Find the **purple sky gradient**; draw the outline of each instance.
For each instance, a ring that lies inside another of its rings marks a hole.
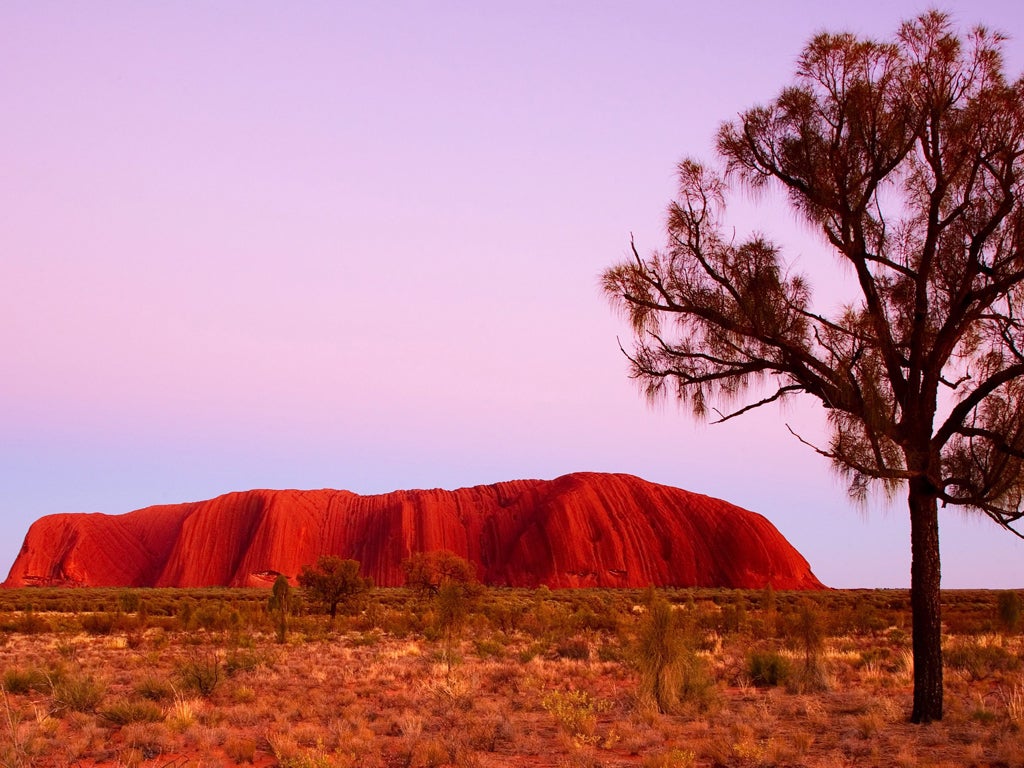
[[[615,341],[629,333],[597,289],[599,273],[627,254],[631,232],[643,251],[663,245],[663,212],[674,190],[674,165],[688,154],[709,159],[718,122],[771,97],[790,80],[794,59],[811,34],[824,29],[887,36],[928,2],[655,3],[88,3],[7,2],[0,9],[0,284],[6,294],[0,308],[0,575],[5,575],[32,520],[60,511],[124,512],[150,504],[190,501],[253,487],[345,488],[365,494],[414,487],[455,487],[583,470],[619,471],[717,496],[764,514],[799,548],[821,580],[835,587],[906,586],[909,582],[909,532],[903,498],[856,508],[826,463],[787,434],[786,421],[810,438],[820,434],[823,414],[811,401],[782,411],[773,406],[720,426],[699,425],[671,403],[652,409],[640,397]],[[984,520],[943,513],[945,587],[1024,587],[1023,544]],[[739,195],[737,229],[760,229],[780,240],[826,297],[841,290],[831,257],[786,209]],[[1017,1],[975,0],[944,4],[963,25],[981,22],[1010,33],[1006,67],[1012,76],[1024,70],[1024,6]]]

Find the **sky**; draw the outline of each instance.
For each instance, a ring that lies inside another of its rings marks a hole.
[[[886,37],[930,4],[913,0],[730,2],[346,2],[71,3],[11,0],[0,5],[0,356],[0,576],[6,575],[32,521],[58,511],[122,513],[149,505],[199,500],[250,488],[340,488],[367,494],[407,488],[455,488],[519,478],[549,479],[574,471],[623,472],[727,500],[769,517],[830,587],[908,587],[909,528],[904,497],[855,505],[827,462],[790,436],[787,424],[809,439],[822,436],[823,411],[811,401],[764,408],[721,425],[699,424],[673,402],[650,406],[630,379],[617,339],[629,346],[629,330],[598,289],[599,273],[628,255],[631,235],[644,253],[664,245],[664,211],[675,190],[674,168],[685,156],[711,160],[718,124],[772,97],[791,80],[795,58],[812,34],[825,30]],[[977,516],[942,511],[943,585],[948,588],[1024,588],[1024,543]],[[738,231],[762,231],[781,243],[797,265],[824,267],[823,295],[834,259],[782,204],[738,192],[732,220]],[[1008,33],[1006,68],[1013,77],[1024,71],[1024,5],[1014,0],[973,0],[942,5],[965,28],[980,22]]]

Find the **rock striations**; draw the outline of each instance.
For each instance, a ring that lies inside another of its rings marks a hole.
[[[4,586],[49,585],[106,586],[268,586],[280,572],[291,578],[323,553],[359,560],[364,574],[383,586],[403,583],[402,562],[414,552],[447,549],[478,564],[479,577],[488,585],[570,587],[718,586],[743,588],[822,589],[806,561],[765,517],[720,500],[620,474],[577,473],[546,481],[513,481],[452,491],[419,489],[366,497],[338,490],[234,492],[208,501],[149,507],[123,515],[61,514],[46,516],[32,525]]]

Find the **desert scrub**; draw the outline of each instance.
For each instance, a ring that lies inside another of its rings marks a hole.
[[[801,664],[787,682],[787,688],[800,693],[825,691],[828,687],[826,671],[823,658],[824,642],[824,633],[820,614],[811,600],[803,599],[792,621],[787,625],[787,637],[801,655]]]
[[[582,638],[575,637],[566,639],[555,646],[555,653],[558,658],[581,661],[589,661],[591,656],[591,651],[589,642]]]
[[[756,650],[749,653],[747,668],[751,682],[758,687],[773,687],[785,683],[791,672],[791,666],[788,659],[775,650]]]
[[[696,765],[696,756],[692,751],[677,749],[661,751],[647,755],[644,759],[642,764],[643,768],[691,768]]]
[[[130,699],[118,701],[100,710],[99,714],[105,720],[116,725],[122,726],[133,723],[150,723],[164,721],[164,712],[155,702],[143,699]]]
[[[254,762],[257,744],[254,739],[237,736],[228,736],[223,745],[223,749],[225,753],[235,764],[250,763]]]
[[[52,685],[51,704],[54,711],[94,712],[104,697],[106,686],[91,675],[79,674],[64,676],[54,681]]]
[[[176,732],[183,733],[193,725],[203,707],[203,699],[186,699],[178,693],[169,707],[165,710],[165,718],[168,726]]]
[[[232,648],[227,652],[224,663],[224,669],[227,676],[231,677],[240,672],[245,672],[253,670],[265,664],[265,662],[262,656],[250,650]]]
[[[1022,603],[1020,596],[1016,591],[1007,590],[999,593],[997,601],[997,609],[1000,622],[1004,630],[1010,633],[1016,633],[1021,625]]]
[[[25,694],[31,691],[42,692],[49,692],[51,688],[50,678],[45,671],[34,667],[25,669],[11,668],[4,671],[2,678],[2,688],[11,694]]]
[[[713,685],[702,660],[695,652],[677,618],[678,613],[661,595],[652,595],[640,628],[635,654],[639,674],[640,700],[656,708],[659,713],[673,712],[682,699],[705,707],[712,697]]]
[[[979,681],[993,676],[999,673],[1016,671],[1021,665],[1019,658],[1007,650],[1000,644],[993,642],[982,642],[978,640],[963,640],[945,650],[944,661],[946,668],[957,672],[970,681]]]
[[[137,695],[148,700],[158,702],[168,700],[174,695],[174,688],[169,682],[161,678],[151,677],[147,677],[138,681],[134,686],[134,690]]]
[[[553,716],[563,730],[574,739],[586,743],[593,743],[596,739],[595,735],[597,715],[606,712],[611,708],[609,702],[591,696],[588,692],[580,690],[553,691],[544,696],[541,702],[542,707]]]
[[[209,697],[213,692],[221,678],[221,661],[216,651],[209,649],[204,651],[197,649],[191,649],[184,660],[178,664],[177,673],[179,680],[184,687],[194,691],[205,697]]]
[[[104,612],[82,614],[79,618],[79,622],[82,628],[87,634],[100,636],[105,635],[110,635],[114,630],[119,618],[116,614]]]

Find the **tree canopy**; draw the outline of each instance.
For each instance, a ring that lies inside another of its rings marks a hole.
[[[360,577],[360,562],[331,555],[324,555],[319,557],[314,566],[304,565],[297,580],[313,602],[323,605],[329,613],[332,623],[336,616],[339,605],[348,605],[373,586],[372,579]]]
[[[702,418],[714,413],[720,421],[798,394],[812,394],[827,409],[828,443],[811,446],[849,478],[851,494],[862,499],[872,484],[907,489],[911,520],[915,674],[914,722],[926,722],[943,716],[939,592],[938,505],[977,509],[1008,530],[1024,516],[1024,253],[1024,77],[1010,82],[1003,72],[1003,36],[981,27],[961,36],[944,13],[933,11],[905,23],[888,42],[824,32],[811,39],[798,59],[794,81],[767,104],[749,109],[717,131],[718,165],[686,159],[679,166],[679,194],[668,210],[668,247],[643,257],[633,245],[632,258],[604,272],[603,287],[615,306],[627,313],[637,341],[629,356],[633,373],[651,397],[672,392]],[[851,273],[857,297],[832,312],[813,305],[812,284],[766,235],[737,240],[725,220],[731,181],[752,189],[781,189],[794,210],[820,234],[826,250]]]
[[[455,587],[468,594],[477,591],[479,587],[475,565],[467,560],[448,550],[415,553],[402,564],[406,575],[406,585],[418,592],[430,595],[438,595],[445,586]]]

